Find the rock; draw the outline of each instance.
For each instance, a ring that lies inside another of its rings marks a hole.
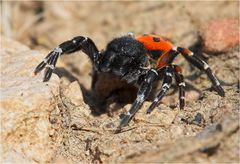
[[[65,96],[75,105],[77,106],[81,104],[83,101],[83,96],[78,82],[76,81],[73,82],[65,89],[63,93],[64,95]]]
[[[48,83],[42,83],[42,75],[40,74],[34,77],[31,75],[35,66],[40,62],[44,55],[31,50],[27,47],[15,41],[2,37],[1,42],[2,47],[1,54],[1,77],[1,87],[0,91],[1,95],[0,99],[1,109],[1,141],[0,145],[1,149],[1,163],[29,163],[38,162],[43,163],[51,161],[55,153],[58,143],[60,139],[60,135],[56,135],[56,129],[54,129],[49,121],[49,112],[53,110],[56,107],[54,97],[58,94],[59,84],[59,78],[54,74]]]
[[[225,52],[232,48],[238,44],[239,44],[239,34],[240,36],[239,29],[238,20],[236,19],[224,19],[222,20],[213,20],[209,22],[203,26],[200,32],[200,35],[203,40],[204,47],[205,51],[210,52],[217,53],[221,52]]]

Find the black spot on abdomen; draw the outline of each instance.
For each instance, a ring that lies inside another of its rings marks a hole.
[[[160,42],[160,38],[157,37],[153,37],[153,41],[156,42]]]

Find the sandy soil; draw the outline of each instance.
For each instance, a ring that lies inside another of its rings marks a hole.
[[[91,89],[92,77],[92,67],[86,56],[80,52],[72,55],[64,56],[60,59],[56,73],[61,76],[61,91],[56,101],[58,105],[55,111],[51,112],[51,119],[57,119],[56,123],[62,127],[58,134],[64,137],[53,162],[101,162],[105,163],[122,162],[233,162],[239,162],[239,57],[239,47],[234,47],[227,52],[215,54],[208,53],[205,57],[224,87],[226,95],[223,99],[210,89],[211,84],[203,73],[189,65],[183,58],[178,57],[176,63],[183,67],[187,86],[186,91],[187,103],[185,109],[180,111],[178,107],[177,92],[175,85],[169,94],[151,115],[146,115],[146,108],[150,105],[151,101],[146,101],[141,110],[129,125],[120,133],[114,133],[120,118],[120,114],[128,110],[135,96],[136,90],[135,88],[115,79],[117,87],[112,85],[109,90],[110,83],[101,73],[95,89]],[[202,52],[201,40],[199,38],[199,31],[204,24],[212,19],[235,18],[239,19],[238,10],[239,2],[230,2],[71,2],[19,2],[3,3],[5,12],[12,14],[8,20],[1,20],[4,25],[1,30],[7,37],[12,37],[33,48],[46,53],[60,43],[78,35],[88,36],[92,38],[100,49],[104,49],[108,41],[115,37],[123,35],[130,31],[136,33],[151,33],[160,34],[168,38],[177,45],[191,47],[194,52]],[[76,80],[80,83],[85,100],[78,105],[71,102],[70,98],[64,94],[64,90],[68,89],[69,84]]]

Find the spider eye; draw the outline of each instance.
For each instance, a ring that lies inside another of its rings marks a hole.
[[[135,33],[131,32],[129,32],[128,31],[127,36],[129,36],[133,38],[135,37]]]

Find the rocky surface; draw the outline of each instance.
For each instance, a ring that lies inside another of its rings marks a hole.
[[[202,56],[209,64],[223,86],[226,93],[224,99],[210,90],[211,85],[206,75],[191,66],[180,56],[176,59],[176,63],[182,67],[187,85],[186,90],[186,106],[184,110],[178,110],[178,90],[174,83],[169,93],[151,115],[146,115],[146,110],[151,103],[152,96],[144,104],[131,123],[121,133],[116,133],[116,128],[119,123],[121,114],[129,109],[133,100],[136,96],[136,88],[108,75],[100,74],[95,82],[92,78],[92,66],[87,57],[81,51],[70,55],[62,56],[59,60],[55,73],[60,77],[60,82],[55,74],[48,86],[41,82],[41,74],[34,78],[29,76],[25,79],[19,79],[13,84],[17,86],[24,81],[24,85],[32,94],[21,99],[16,102],[24,102],[24,106],[17,104],[0,111],[7,113],[3,120],[15,120],[7,124],[13,127],[3,130],[4,138],[7,142],[1,142],[4,147],[4,161],[12,161],[19,158],[24,161],[67,163],[104,163],[137,162],[141,161],[152,162],[190,162],[213,163],[224,162],[239,163],[239,121],[239,93],[239,47],[229,43],[237,37],[232,38],[228,26],[233,24],[229,22],[221,24],[221,20],[235,20],[239,18],[238,11],[239,2],[215,2],[148,2],[76,2],[72,3],[62,2],[11,2],[3,5],[10,5],[4,9],[11,9],[12,16],[2,20],[5,24],[10,22],[9,28],[3,30],[4,35],[10,36],[34,49],[39,49],[43,53],[36,53],[25,58],[32,51],[25,47],[25,53],[19,52],[15,47],[14,56],[20,55],[24,58],[8,56],[3,60],[11,60],[10,64],[4,64],[5,69],[10,71],[2,76],[17,78],[20,70],[27,71],[21,75],[29,74],[32,70],[50,50],[62,42],[78,35],[88,36],[92,38],[100,50],[104,48],[108,41],[115,37],[125,34],[130,31],[137,33],[151,33],[160,34],[168,38],[176,45],[189,47],[195,52],[205,52],[208,45],[214,48]],[[220,49],[204,42],[209,43],[213,38],[206,37],[204,41],[200,39],[204,32],[215,31],[212,27],[201,32],[201,28],[219,19],[216,31],[224,31],[225,42],[221,42]],[[7,80],[1,87],[1,94],[10,91],[13,95],[11,99],[15,103],[15,97],[19,99],[18,87],[9,87],[11,90],[4,91],[4,87],[12,84]],[[46,126],[40,130],[35,127],[39,120],[43,120]],[[26,69],[19,69],[17,62],[26,60],[22,66]],[[44,105],[39,108],[35,109],[44,97]],[[14,109],[14,116],[8,114],[10,109]],[[13,44],[12,41],[7,43],[6,48]],[[16,137],[20,132],[27,135]],[[45,151],[37,148],[44,145]],[[49,94],[52,86],[54,95]],[[7,138],[6,134],[10,134],[14,137]],[[40,133],[44,140],[38,139]],[[42,156],[36,157],[37,152]],[[17,119],[24,117],[24,121]],[[18,114],[23,108],[24,112]],[[39,92],[33,92],[37,88]],[[38,99],[33,95],[39,95]],[[23,17],[27,19],[18,19]]]
[[[186,163],[191,161],[200,162],[208,162],[206,163],[216,162],[220,161],[225,163],[235,162],[234,156],[239,155],[239,152],[237,152],[238,147],[233,144],[239,144],[235,141],[239,134],[236,133],[239,129],[238,117],[233,118],[231,117],[225,117],[220,123],[211,125],[207,127],[201,132],[194,137],[188,137],[184,139],[179,139],[175,141],[177,142],[171,143],[167,143],[160,145],[158,151],[152,151],[146,152],[142,151],[140,155],[139,155],[134,158],[129,157],[123,162],[130,163],[146,163],[169,162],[175,162],[173,163],[181,162]],[[224,154],[222,149],[232,150],[236,150],[235,154]],[[217,159],[210,156],[215,153],[218,155]],[[231,146],[226,146],[226,142],[232,143]],[[207,157],[207,159],[203,160],[203,156]]]
[[[163,104],[158,107],[151,115],[146,115],[146,110],[151,103],[146,101],[141,109],[136,115],[128,127],[124,128],[121,133],[116,133],[116,129],[119,123],[119,116],[122,112],[126,112],[131,106],[131,104],[123,105],[115,103],[111,104],[109,108],[115,109],[111,118],[106,113],[96,117],[92,115],[88,106],[84,104],[80,106],[75,106],[70,103],[68,98],[64,97],[63,102],[62,109],[67,114],[64,118],[67,127],[62,131],[64,135],[63,144],[56,159],[64,157],[66,161],[83,162],[96,162],[111,163],[128,162],[133,163],[142,161],[149,162],[157,162],[161,161],[176,162],[217,162],[224,161],[233,162],[238,160],[238,155],[235,151],[240,148],[238,144],[232,144],[238,142],[237,137],[239,133],[239,117],[238,108],[239,104],[238,99],[238,94],[234,88],[229,87],[225,90],[227,91],[226,98],[221,98],[214,93],[205,92],[202,101],[193,102],[188,104],[184,111],[180,111],[175,108],[174,110]],[[233,155],[220,157],[225,151],[234,153]],[[211,147],[216,151],[211,155]],[[207,130],[212,126],[211,130]],[[221,129],[216,128],[220,126]]]
[[[49,119],[49,113],[56,107],[55,96],[57,96],[59,88],[59,79],[55,74],[50,83],[42,83],[42,77],[41,75],[34,77],[32,76],[33,70],[35,66],[43,56],[39,52],[30,50],[29,48],[13,40],[1,37],[1,89],[0,91],[1,95],[0,99],[1,109],[1,153],[2,159],[1,163],[19,163],[46,162],[51,160],[55,154],[55,153],[59,138],[57,134],[57,129],[50,124]]]

